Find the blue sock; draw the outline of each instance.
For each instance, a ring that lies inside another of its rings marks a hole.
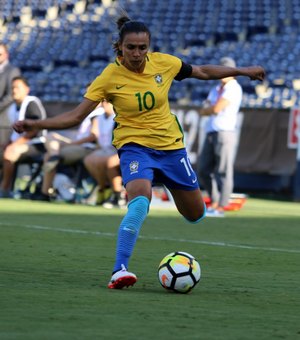
[[[128,211],[121,223],[119,228],[117,244],[116,256],[116,260],[113,272],[117,271],[121,269],[121,263],[128,269],[128,263],[134,248],[140,229],[148,213],[150,203],[147,197],[143,196],[138,196],[131,201],[128,205]]]

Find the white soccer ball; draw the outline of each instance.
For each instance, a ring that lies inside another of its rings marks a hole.
[[[201,274],[201,270],[199,262],[190,254],[182,251],[178,251],[169,254],[164,257],[160,263],[158,269],[158,278],[160,283],[165,289],[181,293],[187,293],[191,291],[196,285],[200,280]]]

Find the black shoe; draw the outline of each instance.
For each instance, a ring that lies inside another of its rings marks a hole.
[[[118,192],[113,192],[109,199],[102,204],[103,207],[107,209],[111,209],[116,208],[122,209],[126,208],[127,203],[125,197],[121,197],[124,195],[122,193]]]
[[[8,191],[7,191],[0,189],[0,198],[12,198],[14,197],[12,192]]]
[[[45,201],[50,202],[50,196],[41,192],[39,192],[31,194],[31,200]]]
[[[19,198],[22,199],[31,199],[31,195],[32,195],[29,190],[30,189],[26,189],[24,190],[20,190],[18,193]]]

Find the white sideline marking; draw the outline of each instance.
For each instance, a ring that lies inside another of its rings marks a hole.
[[[265,247],[245,245],[235,244],[223,242],[219,242],[200,240],[191,240],[187,239],[167,238],[161,237],[143,236],[139,236],[140,239],[150,240],[165,241],[173,241],[177,242],[186,243],[202,244],[211,246],[228,247],[242,249],[259,250],[276,252],[280,252],[300,254],[300,250],[269,247]],[[116,233],[111,233],[95,231],[89,231],[77,229],[55,228],[43,226],[35,225],[18,225],[10,223],[4,223],[0,222],[0,226],[6,226],[10,225],[18,227],[26,228],[31,229],[52,231],[69,233],[78,234],[95,235],[99,236],[116,237]]]

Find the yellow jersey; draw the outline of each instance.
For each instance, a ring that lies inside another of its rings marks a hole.
[[[143,73],[136,73],[129,70],[121,64],[121,59],[117,58],[114,63],[109,64],[97,78],[92,83],[87,90],[85,97],[93,101],[101,101],[105,99],[112,103],[114,108],[116,125],[112,137],[112,144],[118,149],[124,145],[130,143],[134,143],[158,150],[170,150],[179,149],[184,147],[183,138],[183,131],[175,115],[171,113],[168,98],[168,93],[173,80],[180,70],[182,65],[181,60],[174,56],[162,53],[154,52],[146,55],[146,64]]]

